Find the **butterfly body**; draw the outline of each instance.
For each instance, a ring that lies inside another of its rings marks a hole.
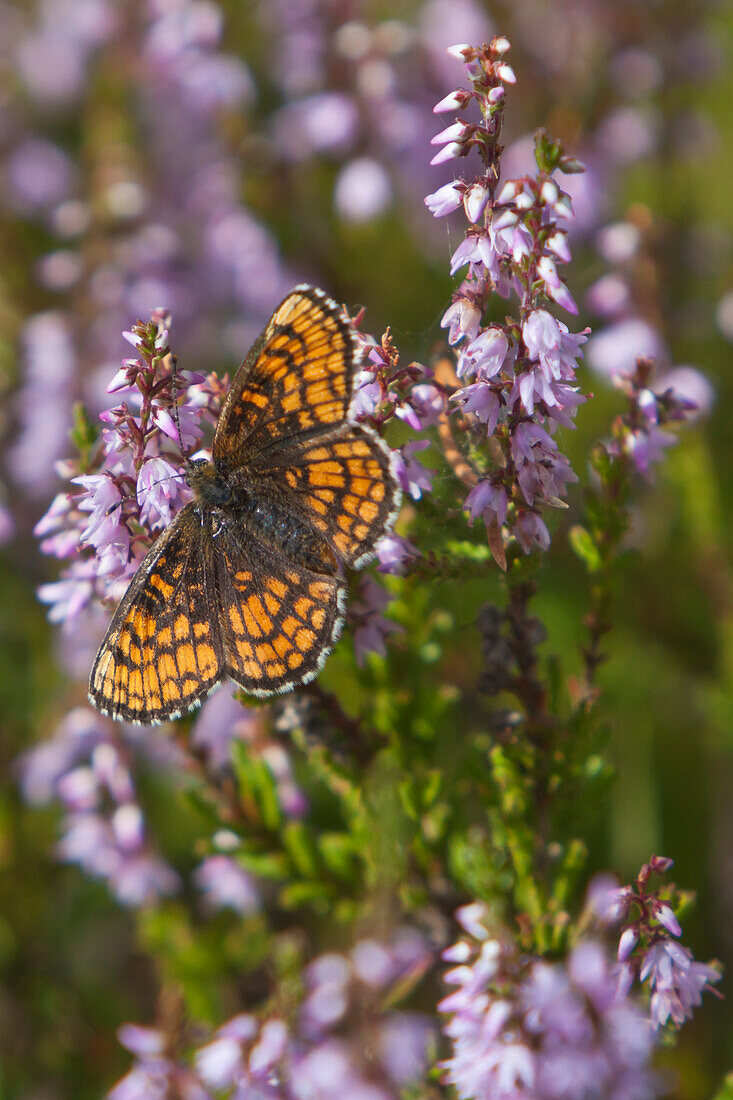
[[[298,516],[289,503],[287,495],[274,484],[257,478],[256,472],[245,468],[229,474],[219,471],[214,464],[205,461],[194,465],[187,479],[197,496],[196,512],[203,517],[211,513],[222,529],[224,524],[234,522],[247,532],[256,543],[263,544],[314,571],[334,575],[338,570],[338,561],[322,536],[315,532],[309,522]]]
[[[315,288],[301,285],[283,301],[237,373],[219,418],[210,461],[189,462],[187,478],[195,497],[161,535],[139,567],[118,608],[92,668],[89,698],[102,712],[131,723],[152,724],[181,715],[200,703],[223,679],[230,678],[252,695],[264,696],[287,691],[315,677],[342,630],[346,588],[343,566],[360,567],[373,557],[375,542],[392,525],[400,500],[390,450],[372,431],[350,420],[349,410],[358,355],[355,335],[336,304]]]

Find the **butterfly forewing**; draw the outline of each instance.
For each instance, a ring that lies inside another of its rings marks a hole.
[[[213,460],[229,467],[240,465],[258,455],[261,462],[268,453],[292,446],[297,441],[337,427],[346,419],[352,394],[354,365],[357,357],[355,336],[336,304],[320,291],[310,287],[298,287],[283,301],[237,373],[221,413],[213,445]]]
[[[89,698],[103,713],[128,722],[150,724],[172,718],[192,708],[212,690],[225,674],[215,588],[214,548],[210,520],[202,524],[193,504],[189,504],[156,542],[140,566],[118,608],[95,661],[90,678]]]

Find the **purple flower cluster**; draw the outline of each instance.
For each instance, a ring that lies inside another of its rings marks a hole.
[[[9,455],[15,481],[39,497],[48,491],[69,425],[69,411],[74,397],[96,410],[129,317],[144,316],[162,303],[174,311],[189,360],[210,369],[216,361],[240,359],[272,306],[294,280],[284,272],[273,240],[241,201],[241,159],[224,137],[222,114],[243,110],[252,98],[252,81],[244,62],[223,50],[224,12],[214,0],[182,0],[171,5],[153,0],[124,31],[130,48],[120,50],[119,12],[108,0],[48,0],[27,16],[10,18],[3,23],[8,71],[29,94],[9,100],[0,156],[8,182],[2,199],[15,215],[39,224],[49,245],[34,268],[34,280],[54,308],[29,317],[20,336],[27,367],[17,401],[18,436]],[[109,126],[97,129],[81,151],[70,141],[69,112],[90,117],[100,108],[97,69],[114,71],[131,94],[110,108]]]
[[[258,911],[261,905],[261,897],[256,883],[252,876],[230,856],[225,854],[217,854],[206,857],[194,874],[195,885],[203,892],[206,906],[213,911],[229,908],[242,915],[246,915]],[[226,832],[224,837],[216,837],[226,846],[229,836]],[[238,843],[238,838],[233,833],[230,838],[233,844]]]
[[[362,354],[351,411],[355,419],[381,431],[386,423],[396,418],[418,433],[436,424],[444,413],[446,402],[442,390],[434,383],[431,370],[416,362],[402,367],[399,354],[387,330],[380,343],[370,336],[359,333]],[[387,591],[370,576],[360,581],[359,599],[349,607],[349,617],[354,627],[354,642],[358,663],[363,664],[367,652],[386,653],[386,637],[398,628],[381,614],[391,602]],[[416,501],[432,489],[432,472],[416,456],[431,445],[427,438],[411,439],[394,452],[394,470],[404,493]],[[420,552],[409,539],[392,531],[379,540],[376,547],[379,573],[403,574]]]
[[[451,344],[461,344],[455,372],[463,385],[452,394],[476,446],[485,448],[488,437],[492,445],[486,468],[477,472],[465,505],[474,520],[480,516],[490,530],[512,532],[526,554],[549,546],[550,536],[541,512],[547,507],[565,507],[566,484],[578,480],[554,438],[558,427],[572,428],[577,406],[586,399],[577,391],[576,368],[587,332],[573,333],[544,307],[553,301],[574,315],[578,309],[557,267],[570,261],[567,226],[573,215],[571,200],[552,176],[554,171],[578,172],[582,165],[562,155],[560,148],[540,133],[537,140],[538,175],[509,180],[498,188],[501,134],[506,86],[516,80],[504,57],[510,46],[506,38],[496,38],[484,49],[456,45],[449,52],[463,62],[471,90],[457,89],[435,106],[436,113],[478,107],[480,120],[473,123],[462,118],[436,135],[432,143],[442,145],[432,164],[465,158],[476,149],[484,165],[475,179],[457,178],[424,200],[436,218],[462,208],[470,226],[452,258],[451,274],[468,269],[441,321]],[[483,319],[492,294],[508,299],[513,292],[519,300],[517,320],[485,325]]]
[[[668,886],[649,890],[649,881],[652,874],[663,875],[673,866],[673,860],[667,857],[652,856],[649,862],[642,867],[634,885],[617,890],[611,902],[610,915],[623,926],[618,949],[621,989],[629,989],[635,981],[648,983],[651,995],[650,1007],[652,1024],[656,1030],[668,1023],[680,1026],[693,1015],[693,1010],[701,1004],[703,991],[716,992],[711,986],[722,978],[719,968],[695,961],[692,952],[678,942],[682,929],[673,908],[675,889]]]
[[[50,739],[24,755],[19,762],[22,787],[26,799],[34,804],[44,804],[58,798],[65,811],[62,836],[57,848],[59,859],[79,865],[87,875],[104,880],[122,905],[135,907],[149,905],[161,897],[177,892],[180,885],[178,874],[154,851],[146,836],[143,813],[137,797],[133,775],[131,742],[125,731],[85,706],[70,711]],[[160,741],[153,750],[162,753],[169,766],[174,749]]]
[[[587,1096],[601,1096],[610,1100],[643,1100],[659,1091],[648,1065],[654,1042],[653,1030],[639,1007],[619,988],[613,965],[599,941],[587,940],[575,947],[564,965],[521,957],[514,946],[492,938],[488,931],[489,910],[479,902],[458,910],[456,916],[467,935],[444,952],[444,958],[453,965],[444,978],[454,989],[438,1006],[448,1017],[443,1029],[451,1042],[452,1054],[443,1064],[446,1081],[454,1085],[461,1100],[587,1100]]]
[[[386,641],[389,635],[400,630],[398,625],[385,617],[382,613],[390,603],[390,594],[372,577],[368,575],[361,578],[357,598],[349,607],[349,620],[352,626],[357,664],[363,667],[367,653],[375,653],[381,656],[386,655]]]
[[[155,313],[150,323],[138,322],[126,336],[137,352],[137,357],[126,359],[108,387],[120,403],[100,414],[103,427],[99,441],[90,445],[83,460],[62,462],[60,469],[78,489],[58,495],[35,528],[43,552],[69,562],[58,582],[41,586],[38,597],[50,606],[49,618],[67,627],[95,601],[120,597],[156,533],[169,522],[191,495],[185,479],[181,442],[188,453],[200,438],[204,413],[215,416],[222,389],[218,381],[178,374],[178,392],[174,394],[173,363],[168,342],[170,319]]]
[[[166,1035],[162,1030],[127,1023],[118,1030],[119,1042],[136,1058],[133,1067],[107,1094],[109,1100],[147,1100],[153,1098],[172,1096],[180,1097],[184,1100],[212,1100],[212,1094],[204,1088],[193,1068],[177,1056],[177,1052],[170,1050]]]
[[[374,940],[360,940],[349,955],[329,954],[318,957],[305,969],[305,997],[292,1022],[271,1014],[262,1020],[250,1014],[239,1014],[220,1027],[206,1044],[193,1051],[192,1063],[166,1055],[167,1041],[164,1031],[127,1025],[120,1031],[120,1041],[137,1057],[132,1069],[111,1091],[112,1100],[134,1100],[157,1084],[155,1095],[176,1083],[186,1084],[179,1094],[190,1097],[255,1095],[273,1100],[342,1100],[394,1100],[403,1088],[417,1083],[425,1072],[432,1029],[425,1017],[414,1013],[380,1009],[383,999],[399,986],[406,987],[418,980],[432,958],[421,936],[403,929],[386,945]]]
[[[654,465],[661,461],[667,448],[677,442],[677,436],[664,428],[667,424],[685,422],[694,416],[698,408],[693,400],[671,384],[662,393],[654,378],[655,370],[652,360],[638,357],[635,368],[631,373],[618,375],[614,381],[628,399],[628,412],[616,420],[613,427],[613,437],[607,445],[608,452],[615,457],[625,457],[644,478],[651,478]]]
[[[605,327],[595,332],[588,342],[588,364],[603,378],[617,382],[620,377],[632,374],[638,357],[653,360],[657,365],[656,393],[673,391],[680,402],[688,402],[690,410],[702,414],[709,412],[714,397],[712,385],[698,369],[687,365],[673,365],[672,355],[660,331],[639,309],[638,302],[646,297],[636,289],[649,263],[645,250],[644,226],[630,219],[606,225],[597,235],[596,244],[600,256],[611,269],[592,285],[587,292],[586,305],[605,322]]]
[[[351,411],[356,420],[366,423],[381,431],[386,423],[396,417],[415,432],[420,432],[436,424],[445,411],[445,397],[433,380],[432,371],[418,363],[402,366],[388,329],[379,343],[372,337],[359,333],[362,357]],[[415,501],[432,489],[432,473],[415,455],[429,446],[429,439],[410,440],[396,451],[394,468],[404,493]],[[405,538],[391,531],[376,545],[380,573],[404,573],[410,559],[419,555],[417,548]]]

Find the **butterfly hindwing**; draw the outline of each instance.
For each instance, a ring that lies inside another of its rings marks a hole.
[[[356,339],[352,328],[344,319],[338,306],[321,291],[312,287],[302,286],[295,289],[280,305],[237,373],[220,415],[213,445],[213,461],[230,468],[244,464],[247,460],[293,446],[294,442],[337,427],[346,419],[352,395],[354,367],[358,357]]]
[[[180,715],[199,703],[217,684],[225,674],[215,598],[212,536],[209,522],[202,525],[193,504],[188,504],[155,543],[135,575],[116,612],[95,661],[90,677],[89,698],[100,710],[114,718],[133,723],[153,724]]]
[[[314,678],[339,636],[343,620],[346,584],[340,577],[316,572],[255,541],[231,520],[217,534],[217,588],[220,600],[220,625],[227,674],[250,694],[264,696],[287,691]]]

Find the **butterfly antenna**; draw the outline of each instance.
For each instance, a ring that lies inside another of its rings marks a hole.
[[[178,379],[177,356],[171,353],[171,360],[172,364],[171,369],[172,393],[173,397],[173,414],[179,439],[179,445],[185,464],[188,469],[191,465],[189,457],[184,448],[180,424],[178,398],[178,388],[177,383]]]

